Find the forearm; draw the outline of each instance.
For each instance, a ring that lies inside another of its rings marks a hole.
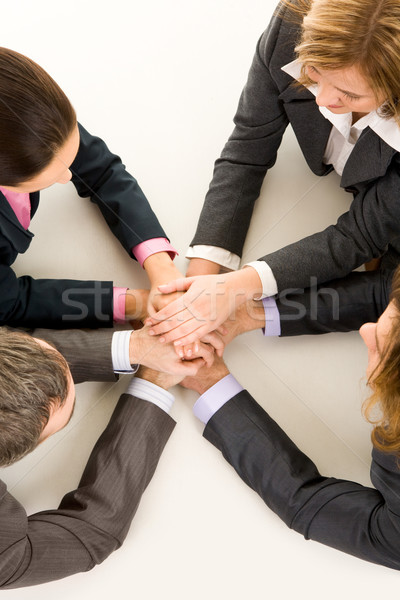
[[[17,544],[12,553],[13,575],[3,579],[3,588],[14,588],[42,583],[87,570],[104,560],[110,553],[121,545],[126,535],[143,493],[151,479],[163,449],[174,427],[174,422],[163,410],[148,402],[123,394],[106,429],[94,448],[78,488],[64,497],[58,510],[42,512],[31,516],[26,524],[26,538],[21,534],[16,538]],[[1,566],[7,562],[7,550],[0,559]]]
[[[172,280],[181,277],[181,274],[170,257],[167,252],[159,252],[149,256],[144,262],[143,266],[149,278],[152,287],[162,283],[167,283]]]
[[[354,482],[321,476],[313,462],[299,450],[280,428],[247,392],[243,391],[226,403],[209,421],[204,432],[204,437],[220,450],[246,484],[259,494],[267,505],[290,527],[302,534],[308,539],[312,539],[363,559],[400,570],[400,555],[397,540],[400,524],[397,516],[398,506],[395,512],[389,512],[381,493],[374,489],[364,487]],[[385,472],[381,471],[381,487],[385,489]]]

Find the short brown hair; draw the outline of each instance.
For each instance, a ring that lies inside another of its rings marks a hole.
[[[400,455],[400,266],[395,271],[392,283],[391,300],[399,313],[392,318],[391,327],[380,362],[370,377],[369,383],[373,390],[372,396],[366,400],[363,407],[365,416],[374,426],[372,434],[372,443],[380,450]],[[378,408],[378,415],[375,413]]]
[[[68,366],[64,358],[55,350],[43,347],[31,336],[2,327],[0,331],[0,466],[10,465],[30,452],[37,446],[41,434],[49,419],[52,406],[63,406],[69,390]]]
[[[12,50],[0,47],[0,185],[15,186],[33,178],[46,168],[71,134],[76,123],[76,114],[70,102],[59,86],[42,68],[29,58]]]
[[[382,96],[386,99],[381,109],[381,116],[387,118],[394,117],[400,124],[400,0],[283,0],[281,6],[289,6],[288,18],[294,15],[301,19],[301,34],[296,49],[297,55],[303,66],[301,84],[308,85],[315,83],[307,77],[305,66],[313,66],[326,70],[341,69],[357,65],[377,98]]]

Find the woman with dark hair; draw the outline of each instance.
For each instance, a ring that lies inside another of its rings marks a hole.
[[[75,112],[68,99],[58,85],[41,67],[25,56],[5,48],[0,48],[0,325],[31,327],[110,327],[115,319],[123,320],[126,314],[135,320],[145,317],[149,293],[145,290],[128,290],[124,288],[113,288],[112,282],[41,279],[37,280],[27,276],[17,278],[11,267],[19,253],[24,253],[30,245],[33,235],[28,228],[39,204],[39,191],[56,183],[66,183],[71,180],[81,197],[89,197],[99,207],[111,230],[131,257],[138,260],[147,272],[151,284],[150,299],[157,306],[154,291],[160,283],[165,283],[180,275],[172,260],[176,254],[137,182],[126,170],[119,157],[111,153],[103,141],[87,132],[77,121]]]
[[[187,290],[185,295],[159,312],[153,322],[153,332],[179,345],[191,342],[219,326],[235,308],[251,297],[270,297],[289,288],[307,288],[312,277],[319,284],[339,278],[373,259],[392,256],[397,265],[400,249],[400,31],[400,0],[283,0],[279,4],[271,23],[260,39],[235,118],[235,128],[217,162],[189,255],[188,279],[163,287],[162,291]],[[334,170],[341,176],[341,187],[353,195],[349,211],[343,214],[335,225],[261,258],[232,273],[217,275],[221,267],[237,270],[253,209],[267,170],[274,165],[283,134],[289,123],[292,127],[308,165],[314,174],[323,176]]]

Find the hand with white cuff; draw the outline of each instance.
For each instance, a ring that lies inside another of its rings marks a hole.
[[[135,364],[139,364],[154,370],[176,375],[187,376],[194,376],[202,366],[211,366],[214,359],[214,348],[208,344],[197,343],[197,352],[193,352],[189,360],[182,360],[176,353],[173,344],[160,344],[158,339],[149,335],[149,326],[144,326],[143,328],[132,331],[130,338],[129,349],[129,357],[131,365]]]

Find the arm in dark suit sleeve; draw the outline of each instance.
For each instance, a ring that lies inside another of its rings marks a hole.
[[[167,236],[163,230],[135,178],[128,173],[118,156],[111,153],[104,142],[99,138],[91,135],[79,124],[80,140],[79,150],[75,160],[71,166],[72,175],[72,181],[76,188],[79,195],[83,197],[90,197],[93,202],[97,204],[111,230],[131,257],[135,258],[131,251],[132,247],[148,239]]]
[[[400,570],[400,548],[398,543],[400,532],[400,471],[394,457],[385,455],[374,450],[371,470],[373,483],[377,489],[368,488],[353,482],[322,476],[311,460],[300,451],[281,429],[255,401],[247,391],[243,391],[226,403],[209,421],[204,432],[204,437],[217,447],[247,485],[257,492],[268,506],[291,528],[304,535],[306,539],[312,539],[362,559]]]
[[[400,204],[398,200],[398,192],[400,184],[400,153],[395,153],[384,175],[370,183],[360,184],[349,211],[340,216],[336,224],[263,257],[273,271],[279,291],[292,287],[304,288],[310,285],[310,276],[314,276],[319,283],[342,277],[369,260],[384,255],[388,245],[400,236]],[[371,131],[366,131],[365,136],[376,135]]]
[[[279,67],[293,59],[293,45],[297,35],[287,38],[287,26],[281,35],[281,19],[274,16],[270,25],[259,40],[246,84],[241,95],[236,115],[234,119],[235,127],[219,158],[215,164],[213,178],[200,217],[196,233],[190,245],[202,244],[221,247],[241,256],[255,201],[259,195],[261,186],[267,170],[274,165],[283,134],[288,124],[288,119],[279,96],[280,91],[275,76],[279,72],[278,77],[287,78],[287,86],[292,79],[281,71]],[[271,64],[274,49],[278,44],[287,49],[287,53],[283,52],[281,65]]]
[[[173,419],[154,404],[123,394],[117,405],[109,424],[93,449],[78,488],[65,496],[57,510],[47,510],[27,517],[23,507],[6,490],[4,483],[0,482],[0,559],[1,587],[7,589],[39,584],[68,576],[78,572],[87,571],[103,561],[111,552],[120,547],[126,535],[143,493],[152,477],[163,449],[175,425]]]
[[[321,285],[296,291],[290,290],[280,294],[277,299],[277,306],[280,315],[281,329],[281,336],[288,336],[314,334],[319,334],[331,332],[345,332],[359,329],[365,322],[376,322],[386,308],[389,301],[391,283],[393,272],[380,270],[367,272],[354,272],[343,278],[331,281],[325,285]]]
[[[21,327],[32,328],[40,326],[49,328],[104,327],[111,327],[113,323],[113,287],[112,282],[100,281],[86,281],[59,279],[35,279],[29,276],[16,277],[15,273],[8,265],[0,264],[0,325],[8,325],[12,327]]]
[[[62,354],[67,361],[75,383],[79,383],[89,381],[116,381],[117,377],[113,370],[113,366],[111,349],[114,330],[107,329],[87,330],[59,330],[37,329],[32,332],[33,337],[42,339],[51,344]]]

